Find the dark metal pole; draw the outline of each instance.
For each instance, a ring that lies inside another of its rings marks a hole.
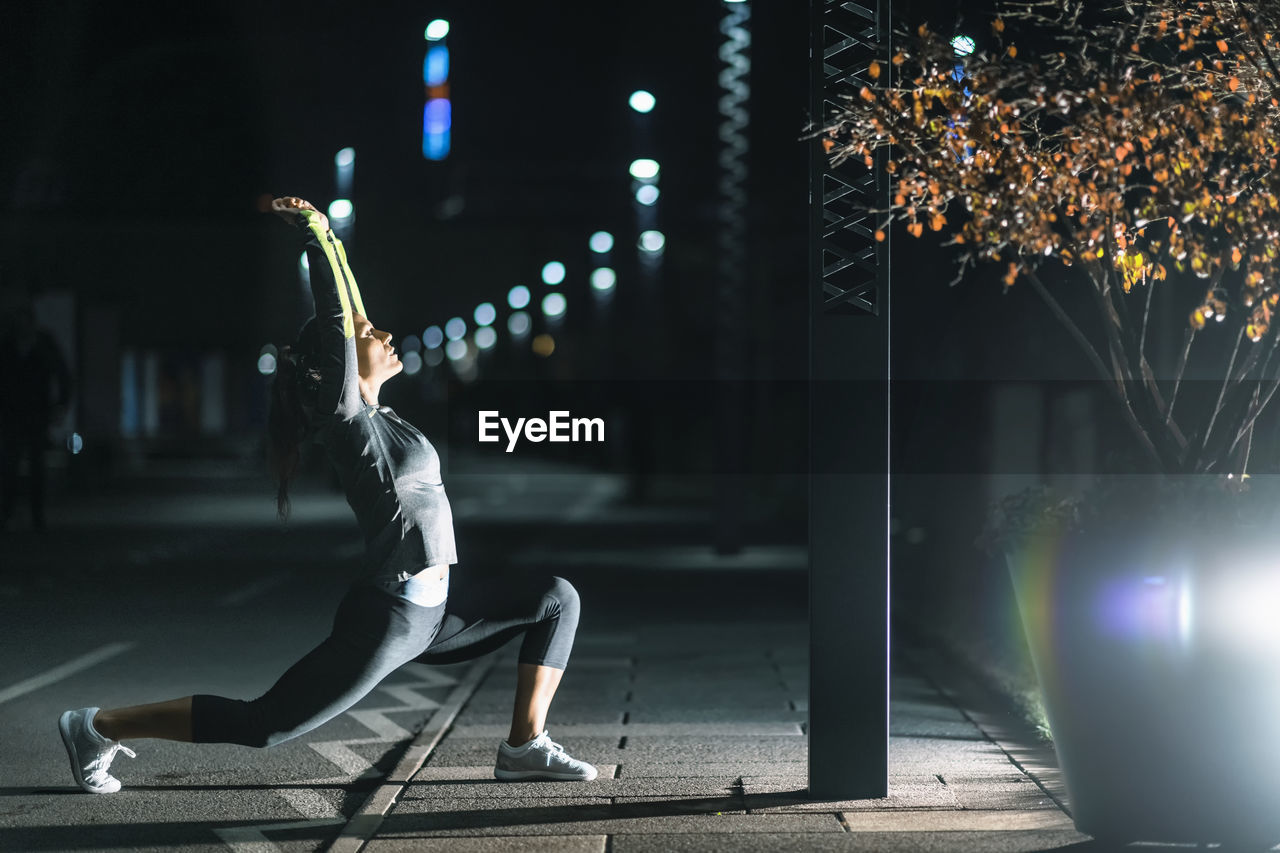
[[[853,160],[832,169],[819,139],[811,153],[810,400],[810,631],[809,794],[816,799],[860,799],[886,796],[888,771],[889,607],[889,241],[876,241],[877,217],[866,210],[889,208],[889,188],[884,153],[873,170]],[[811,0],[812,117],[820,125],[831,112],[836,96],[876,85],[867,71],[873,58],[889,69],[890,0]]]
[[[718,468],[713,535],[714,550],[720,554],[736,554],[742,551],[745,537],[743,495],[747,458],[745,422],[748,416],[746,380],[747,346],[747,306],[750,301],[747,280],[748,226],[748,172],[750,101],[750,2],[725,2],[720,27],[724,40],[718,53],[723,66],[718,77],[723,92],[718,103],[721,114],[719,163],[717,321],[715,348],[715,371],[718,402]]]

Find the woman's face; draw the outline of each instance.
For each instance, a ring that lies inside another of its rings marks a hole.
[[[390,344],[392,337],[390,333],[376,329],[369,320],[359,314],[354,314],[355,340],[360,377],[368,381],[380,383],[401,371],[403,367],[394,349]]]

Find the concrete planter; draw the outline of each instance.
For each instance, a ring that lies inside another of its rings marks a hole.
[[[1041,687],[1076,826],[1082,832],[1110,841],[1225,842],[1270,845],[1280,841],[1280,632],[1269,642],[1267,623],[1280,626],[1280,610],[1269,610],[1278,584],[1266,559],[1223,544],[1237,541],[1185,526],[1176,532],[1134,532],[1126,538],[1084,534],[1038,535],[1005,554]],[[1271,566],[1280,565],[1280,535],[1272,533]]]

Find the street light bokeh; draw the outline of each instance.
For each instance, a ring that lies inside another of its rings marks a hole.
[[[509,290],[507,300],[510,307],[517,310],[522,309],[528,306],[530,302],[531,296],[529,289],[523,285],[518,285],[513,287]]]
[[[638,242],[638,247],[643,251],[650,253],[656,253],[662,251],[665,245],[665,237],[662,232],[655,230],[649,230],[641,233]]]
[[[629,169],[630,175],[638,180],[647,181],[655,179],[658,175],[660,168],[656,160],[644,158],[634,160],[630,165]]]
[[[336,199],[329,205],[328,212],[328,216],[335,224],[349,219],[353,216],[354,208],[352,203],[349,199]]]
[[[531,326],[531,319],[529,313],[522,311],[518,311],[510,315],[507,323],[508,331],[516,338],[521,338],[529,333]]]
[[[541,305],[542,311],[544,315],[550,318],[558,318],[564,314],[567,306],[567,301],[562,293],[554,292],[546,295],[543,299]]]
[[[629,104],[632,109],[639,113],[648,113],[653,110],[656,104],[656,98],[649,92],[645,90],[637,90],[630,95],[629,100]]]
[[[564,264],[558,261],[552,261],[544,265],[541,273],[543,282],[551,286],[557,285],[564,281],[566,273]]]
[[[597,231],[590,236],[589,243],[590,248],[593,252],[603,254],[612,250],[614,243],[613,235],[608,232],[602,231]]]
[[[594,270],[591,275],[591,284],[594,289],[598,291],[606,291],[612,289],[616,284],[616,273],[612,268],[602,267]]]

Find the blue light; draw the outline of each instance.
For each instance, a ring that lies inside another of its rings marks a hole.
[[[140,397],[138,377],[138,367],[135,355],[132,351],[127,350],[122,353],[120,367],[121,388],[120,425],[122,435],[129,437],[136,436],[140,430]]]
[[[518,285],[510,289],[507,297],[509,306],[514,309],[522,309],[529,305],[531,297],[528,287],[522,285]]]
[[[451,341],[457,341],[464,337],[466,330],[466,322],[460,317],[453,317],[445,325],[445,335]]]
[[[451,104],[447,98],[436,98],[428,101],[424,106],[423,131],[423,156],[431,160],[444,160],[450,152]]]
[[[347,147],[340,150],[335,156],[335,165],[341,169],[349,169],[353,167],[355,158],[355,150],[351,147]]]
[[[493,327],[489,326],[484,326],[476,331],[474,338],[477,347],[482,350],[486,350],[490,349],[496,344],[497,334]]]
[[[448,98],[437,98],[427,102],[424,108],[424,134],[431,135],[437,135],[447,133],[451,128],[451,105]]]
[[[428,159],[437,161],[445,159],[448,155],[450,150],[450,135],[447,133],[430,135],[424,137],[423,151],[424,156]]]
[[[83,440],[81,435],[74,431],[67,439],[67,446],[69,451],[73,454],[79,454],[83,448]]]
[[[424,59],[423,72],[424,83],[429,86],[439,86],[447,81],[449,74],[449,55],[448,48],[443,45],[434,45],[428,49]]]
[[[431,325],[423,333],[423,343],[428,350],[435,349],[441,346],[444,340],[444,334],[440,327],[436,325]]]
[[[406,353],[417,353],[421,348],[421,343],[419,339],[416,335],[410,334],[401,340],[400,350]]]
[[[492,303],[485,302],[480,304],[475,310],[473,315],[477,325],[483,327],[491,325],[496,318],[496,309]]]

